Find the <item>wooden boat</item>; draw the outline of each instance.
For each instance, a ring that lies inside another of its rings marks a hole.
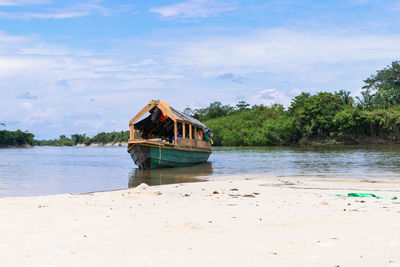
[[[168,167],[183,167],[205,162],[207,161],[211,153],[211,143],[212,131],[199,121],[186,114],[171,107],[163,101],[152,100],[133,118],[129,121],[130,131],[130,138],[128,142],[128,151],[136,165],[140,168],[145,169],[150,169]],[[149,112],[150,114],[140,121],[137,121]]]

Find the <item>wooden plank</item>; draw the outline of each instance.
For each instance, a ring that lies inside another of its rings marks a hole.
[[[137,114],[131,119],[129,123],[132,124],[142,117],[144,115],[150,110],[154,107],[157,106],[164,114],[165,115],[174,121],[176,121],[178,118],[172,112],[170,107],[164,101],[160,101],[152,100]]]
[[[151,102],[150,100],[149,104],[148,104],[138,113],[128,122],[131,124],[132,124],[142,117],[144,115],[152,108],[155,106],[152,100]]]
[[[177,122],[174,122],[174,144],[177,144],[177,135],[178,137],[177,128]]]
[[[179,117],[174,114],[168,104],[163,101],[160,101],[152,100],[128,122],[132,125],[134,123],[147,113],[149,111],[156,106],[162,111],[164,115],[171,119],[175,122],[178,121],[183,123],[184,122],[188,124],[192,124],[189,121],[183,120]]]
[[[158,103],[156,104],[159,109],[162,110],[163,113],[175,122],[176,122],[178,118],[172,111],[168,104],[163,101],[155,101]]]
[[[176,149],[176,146],[179,146],[178,150],[195,151],[210,153],[211,151],[211,146],[209,142],[202,141],[198,141],[186,139],[187,140],[183,139],[180,138],[177,145],[173,145],[168,143],[163,143],[158,140],[144,140],[146,139],[140,140],[132,140],[128,141],[128,151],[135,145],[145,144],[146,145],[152,145],[163,148],[170,149]]]
[[[182,137],[185,138],[186,138],[186,124],[184,123],[182,123]]]
[[[192,139],[192,124],[189,124],[189,139]]]
[[[133,124],[130,124],[130,140],[134,140],[135,139],[134,132],[135,131],[134,126]]]

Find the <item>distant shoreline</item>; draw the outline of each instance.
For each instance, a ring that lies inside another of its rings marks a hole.
[[[118,142],[114,143],[104,143],[106,144],[98,143],[84,144],[82,143],[74,145],[69,146],[67,145],[62,146],[52,145],[36,145],[33,147],[89,147],[106,146],[127,146],[128,143],[126,142]]]
[[[312,140],[297,144],[283,145],[258,146],[233,146],[213,145],[213,147],[266,147],[332,147],[355,146],[369,146],[378,145],[385,146],[400,145],[400,141],[394,141],[383,139],[373,139],[369,138],[369,140],[365,141],[343,142],[335,140]],[[32,145],[28,144],[15,146],[16,145],[10,146],[0,147],[0,149],[24,148],[43,147],[92,147],[107,146],[105,147],[114,146],[126,146],[129,144],[126,142],[117,142],[115,143],[104,143],[106,144],[98,143],[84,144],[82,143],[74,145]]]
[[[15,148],[31,148],[35,146],[33,145],[28,144],[24,144],[22,145],[18,145],[4,146],[0,146],[0,149],[4,149]]]
[[[127,146],[128,144],[128,142],[118,142],[114,143],[104,143],[106,144],[98,143],[92,143],[88,145],[81,143],[83,144],[78,144],[74,146],[78,146],[82,147],[87,146]]]
[[[88,147],[107,146],[127,146],[127,142],[119,142],[115,143],[108,143],[104,144],[98,143],[93,143],[88,145],[84,144],[78,144],[70,146],[64,145],[66,146],[48,145],[33,145],[27,144],[15,146],[16,145],[10,146],[8,146],[0,147],[0,149],[5,149],[20,148],[24,148],[43,147]]]
[[[376,137],[365,137],[357,138],[353,137],[345,136],[341,138],[319,138],[309,139],[299,143],[300,146],[327,146],[334,145],[332,146],[353,145],[396,145],[400,144],[400,140],[395,140],[387,139]]]

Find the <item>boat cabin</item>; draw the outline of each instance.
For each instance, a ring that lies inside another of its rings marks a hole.
[[[196,148],[211,151],[211,145],[212,131],[201,122],[186,114],[169,106],[165,101],[152,100],[134,117],[129,121],[130,131],[130,138],[128,142],[128,150],[132,145],[142,143],[149,143],[149,142],[160,145]],[[143,119],[140,119],[148,113],[148,116]]]

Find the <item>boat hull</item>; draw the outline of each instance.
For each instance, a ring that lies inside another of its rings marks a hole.
[[[128,151],[132,158],[134,162],[139,168],[146,169],[164,168],[173,167],[185,167],[195,165],[195,164],[207,162],[208,159],[211,153],[211,151],[189,148],[183,148],[174,146],[170,147],[160,146],[149,144],[135,144],[130,147]]]

